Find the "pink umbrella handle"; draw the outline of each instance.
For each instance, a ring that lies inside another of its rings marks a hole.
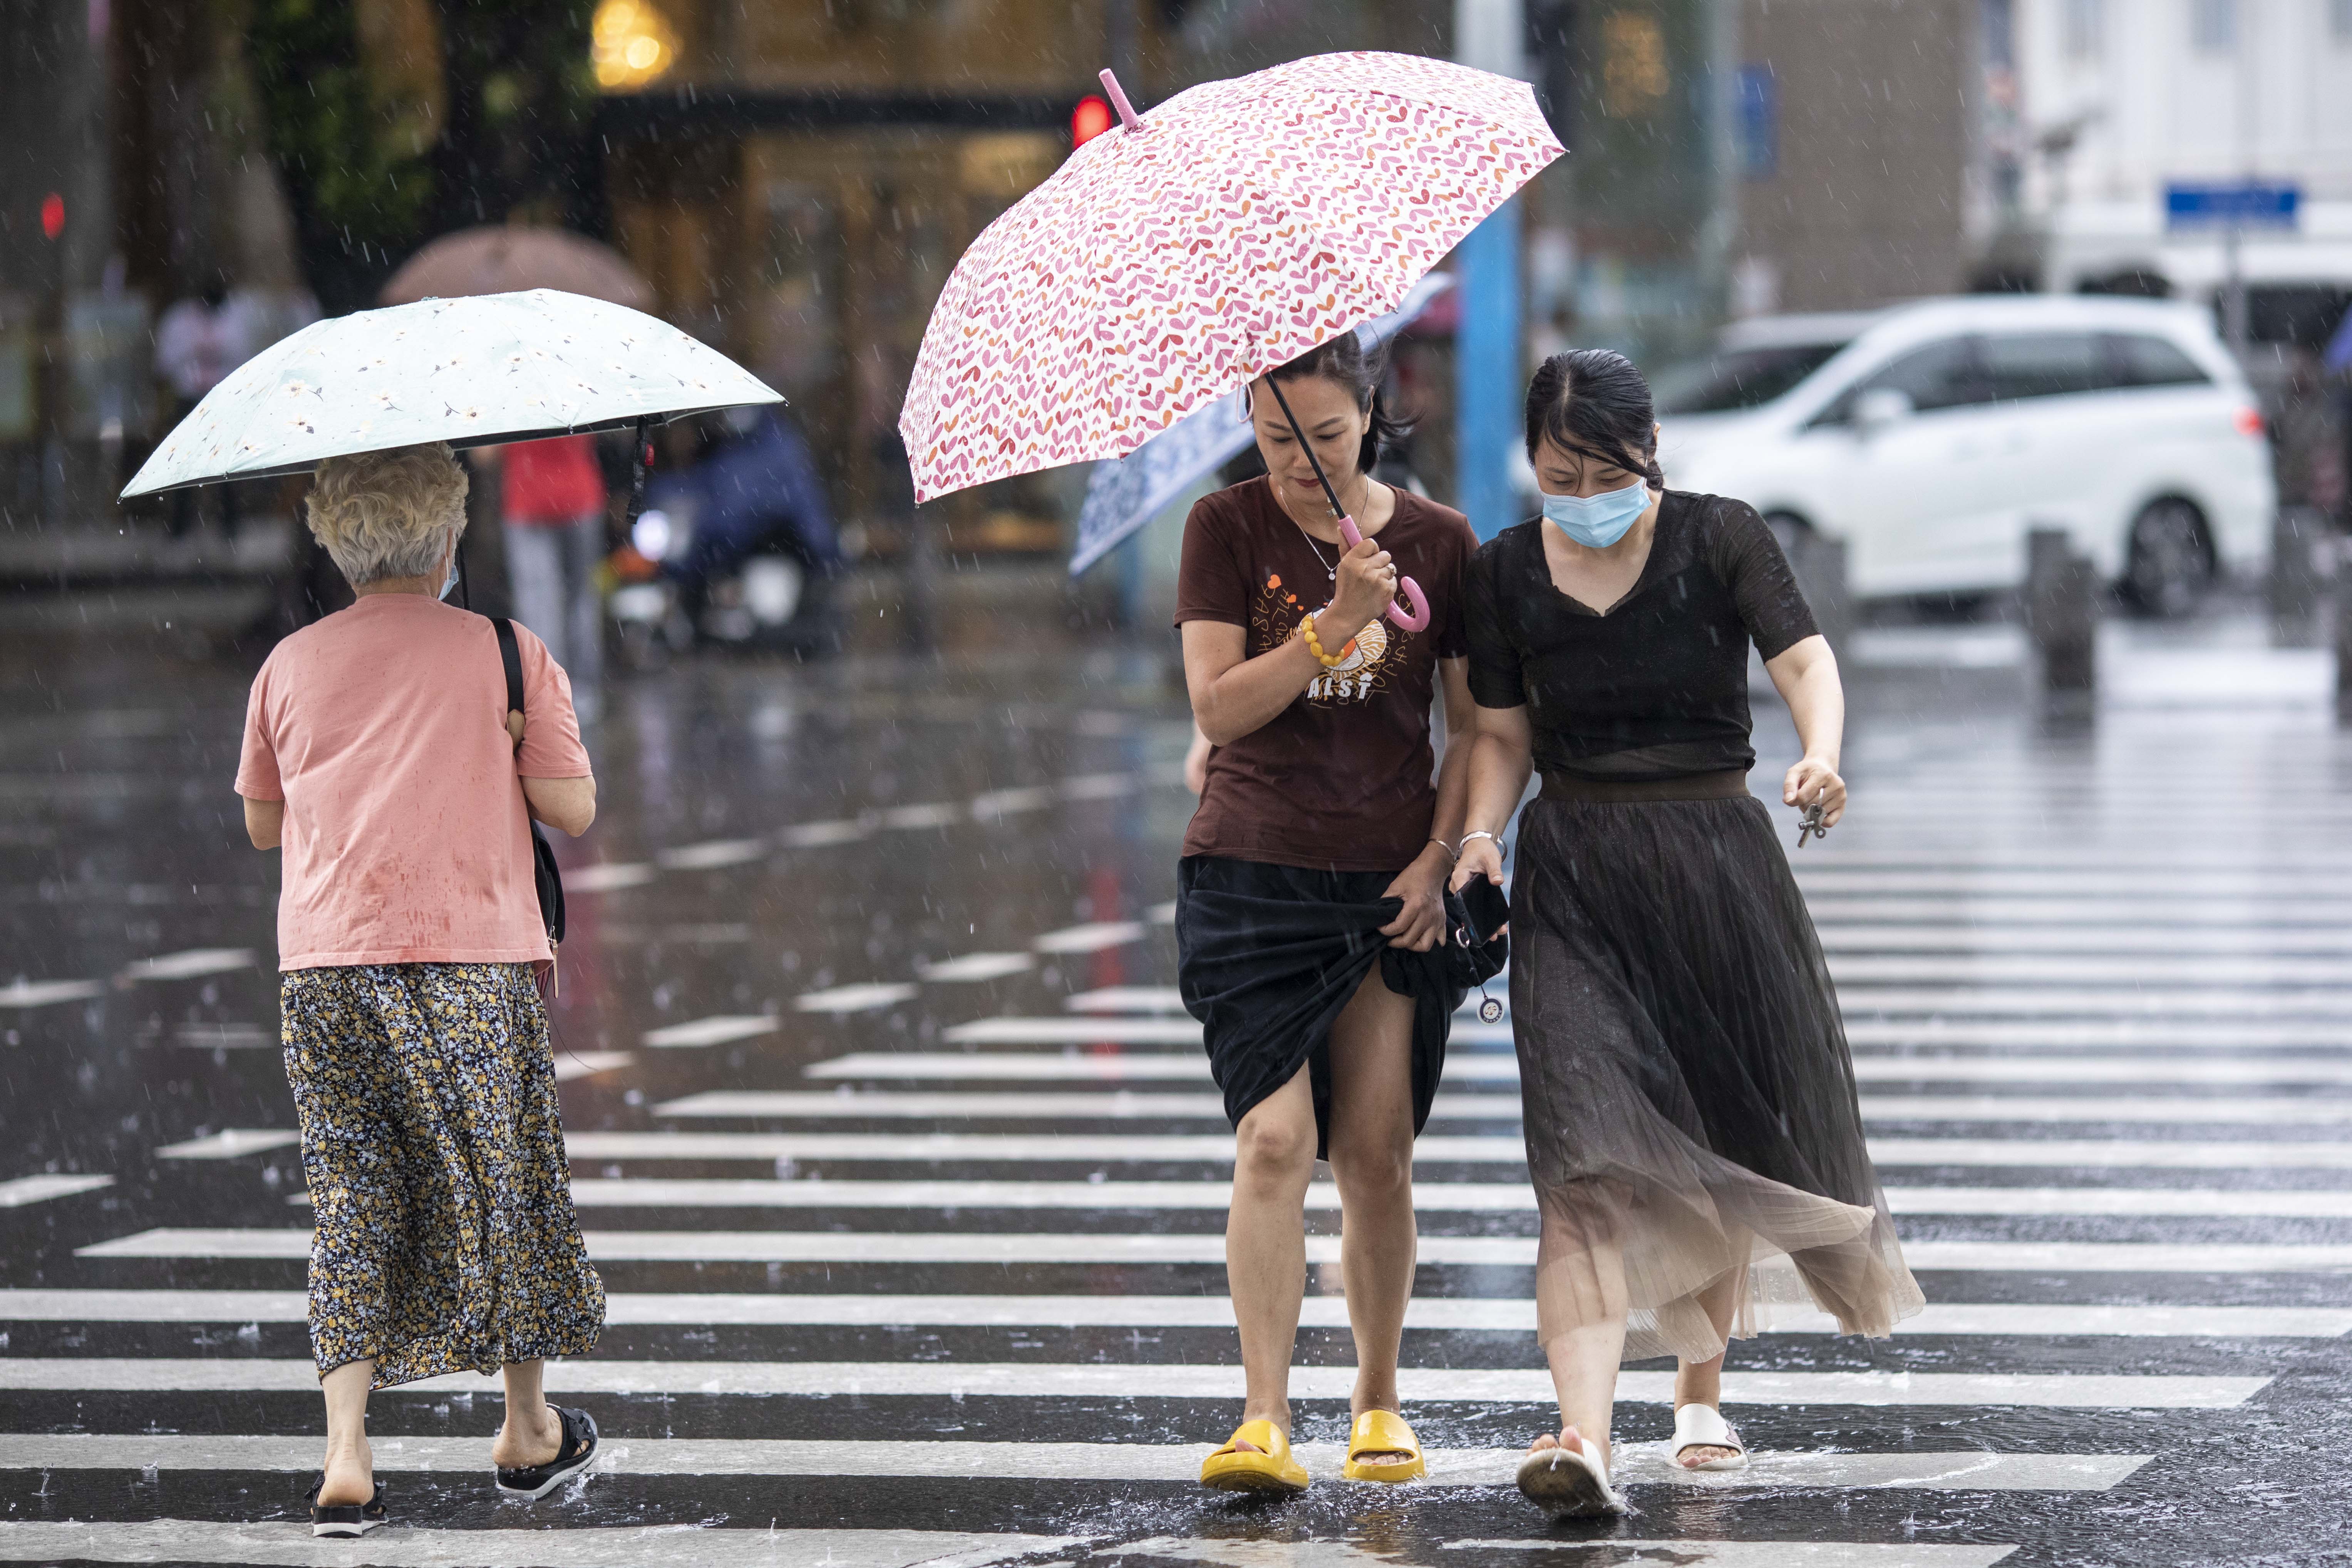
[[[1116,110],[1126,131],[1134,132],[1142,129],[1141,122],[1111,69],[1104,68],[1098,75],[1112,106]]]
[[[1414,580],[1409,577],[1399,577],[1399,593],[1412,606],[1409,611],[1392,600],[1384,612],[1391,621],[1406,630],[1416,632],[1425,629],[1430,621],[1430,610],[1425,596]],[[1350,550],[1363,542],[1363,537],[1351,517],[1343,514],[1339,520],[1339,527],[1347,548]]]

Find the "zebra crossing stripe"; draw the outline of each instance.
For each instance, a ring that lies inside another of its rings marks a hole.
[[[621,1361],[593,1358],[549,1363],[545,1376],[549,1394],[743,1395],[748,1396],[1239,1400],[1245,1391],[1240,1365],[1025,1362],[994,1363]],[[1729,1404],[1876,1407],[1981,1405],[2061,1409],[2226,1409],[2240,1406],[2268,1384],[2271,1378],[2186,1374],[1746,1371],[1723,1373],[1723,1399]],[[1406,1368],[1399,1371],[1398,1394],[1406,1400],[1535,1405],[1557,1408],[1557,1394],[1547,1368]],[[173,1441],[144,1435],[106,1436],[0,1434],[0,1468],[77,1468],[63,1458],[68,1452],[150,1456],[104,1459],[97,1468],[142,1468]],[[318,1373],[310,1362],[221,1358],[221,1376],[252,1378],[244,1386],[316,1389]],[[1297,1400],[1348,1400],[1357,1375],[1353,1366],[1314,1365],[1291,1368],[1291,1395]],[[1618,1380],[1619,1403],[1670,1403],[1675,1375],[1670,1372],[1626,1372]],[[413,1392],[484,1390],[496,1380],[466,1372],[403,1384]],[[285,1439],[293,1468],[316,1467],[317,1439]],[[209,1440],[224,1444],[264,1442],[250,1437]],[[196,1468],[238,1468],[209,1461]]]
[[[684,1476],[736,1475],[927,1479],[992,1478],[1115,1482],[1152,1481],[1193,1484],[1210,1444],[637,1438],[607,1436],[594,1469],[608,1473]],[[1759,1452],[1748,1470],[1701,1477],[1672,1465],[1658,1444],[1627,1444],[1616,1479],[1635,1486],[1676,1486],[1705,1489],[1854,1489],[2105,1491],[2131,1477],[2152,1455],[1954,1452],[1876,1453]],[[229,1470],[299,1471],[317,1468],[315,1438],[73,1435],[58,1438],[52,1457],[36,1452],[41,1439],[0,1437],[0,1468]],[[373,1436],[375,1468],[385,1472],[471,1472],[488,1467],[489,1439]],[[1428,1448],[1429,1487],[1508,1485],[1526,1453],[1523,1448]],[[1346,1450],[1340,1444],[1301,1444],[1293,1451],[1313,1474],[1336,1482]],[[286,1363],[316,1384],[309,1363]],[[436,1389],[460,1380],[434,1379]]]
[[[272,1568],[363,1563],[378,1568],[772,1568],[780,1564],[823,1564],[826,1568],[980,1568],[1084,1546],[1085,1537],[913,1531],[602,1527],[499,1530],[415,1528],[375,1533],[363,1547],[312,1542],[306,1523],[291,1522],[249,1524],[168,1519],[137,1522],[0,1521],[0,1562],[204,1563]],[[380,1456],[388,1443],[416,1440],[374,1439]]]
[[[1225,1297],[1036,1293],[1012,1296],[614,1292],[607,1296],[608,1326],[860,1326],[1058,1328],[1136,1327],[1230,1329],[1234,1319]],[[1935,1302],[1896,1327],[1898,1336],[2335,1338],[2352,1332],[2352,1308]],[[0,1321],[229,1323],[305,1322],[308,1300],[302,1291],[0,1289]],[[1407,1325],[1418,1331],[1528,1331],[1535,1327],[1534,1303],[1528,1299],[1422,1297],[1408,1304]],[[42,1387],[89,1387],[71,1379],[104,1377],[105,1358],[74,1358],[48,1374],[34,1358],[0,1359],[0,1377],[50,1378]],[[1310,1295],[1303,1300],[1301,1323],[1311,1328],[1346,1327],[1345,1298]],[[1834,1321],[1809,1310],[1774,1314],[1770,1333],[1832,1333]],[[142,1359],[122,1364],[142,1367],[155,1363]]]
[[[2343,962],[2352,952],[2352,905],[2347,905],[2343,925],[2228,925],[2132,927],[2119,924],[2061,925],[2011,922],[1993,924],[1895,924],[1875,920],[1864,924],[1822,923],[1815,928],[1825,950],[1833,954],[1923,953],[1989,962],[2032,954],[2075,954],[2109,959],[2130,953],[2206,959],[2222,954],[2269,957],[2293,956],[2298,960]],[[2225,978],[2251,982],[2254,974],[2232,967]]]
[[[1202,1038],[1202,1026],[1192,1019],[1046,1017],[1001,1016],[971,1021],[944,1028],[940,1037],[947,1044],[1097,1044],[1200,1045]]]
[[[1848,1017],[1844,1024],[1849,1044],[1859,1047],[1891,1047],[1911,1049],[1931,1047],[2045,1051],[2094,1047],[2140,1050],[2171,1047],[2201,1051],[2322,1047],[2340,1053],[2348,1040],[2343,1026],[2327,1022],[2278,1022],[2243,1025],[2228,1022],[2169,1022],[2160,1019],[2064,1019],[2037,1020]]]
[[[1596,1568],[1649,1561],[1679,1568],[1993,1568],[2020,1549],[2014,1544],[1964,1545],[1913,1542],[1889,1543],[1827,1542],[1819,1539],[1723,1541],[1685,1537],[1641,1538],[1614,1533],[1589,1542],[1545,1538],[1465,1539],[1445,1542],[1447,1551],[1548,1551],[1565,1564],[1580,1561],[1567,1553],[1591,1552]],[[1163,1538],[1131,1543],[1126,1550],[1182,1556],[1181,1541]],[[1190,1556],[1188,1560],[1222,1568],[1253,1568],[1256,1560],[1213,1553]]]
[[[2352,990],[2274,990],[2214,986],[2187,988],[2134,984],[2107,989],[2058,986],[1928,987],[1840,984],[1839,999],[1846,1015],[1920,1013],[1942,1016],[2029,1016],[2082,1014],[2118,1017],[2325,1019],[2332,1031],[2352,1017]]]
[[[14,1208],[113,1186],[114,1177],[102,1174],[37,1174],[0,1183],[0,1209]]]
[[[658,1048],[701,1047],[719,1045],[775,1032],[780,1026],[780,1019],[771,1016],[719,1016],[666,1026],[647,1032],[641,1038],[646,1047]]]
[[[672,1231],[631,1229],[585,1232],[588,1254],[600,1262],[821,1262],[839,1264],[1223,1265],[1224,1240],[1220,1234],[1113,1234],[1088,1232],[937,1233],[798,1231]],[[2352,1243],[2197,1244],[2095,1242],[1960,1241],[1930,1239],[1907,1242],[1905,1257],[1914,1270],[2011,1273],[2159,1272],[2211,1275],[2352,1269]],[[92,1258],[308,1258],[311,1234],[307,1228],[157,1228],[76,1248],[75,1256]],[[1537,1241],[1532,1237],[1423,1236],[1418,1243],[1418,1261],[1424,1267],[1533,1267]],[[1339,1237],[1307,1237],[1307,1262],[1339,1263]]]

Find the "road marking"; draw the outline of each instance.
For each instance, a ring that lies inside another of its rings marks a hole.
[[[1994,986],[2168,985],[2230,988],[2233,995],[2259,987],[2305,986],[2340,988],[2352,982],[2352,960],[2332,957],[2278,957],[2247,954],[2213,957],[2179,953],[2107,955],[2095,953],[1881,954],[1831,951],[1827,957],[1832,977],[1843,986],[1887,984]]]
[[[924,803],[898,806],[883,810],[878,818],[881,826],[888,829],[903,831],[940,829],[968,821],[968,809],[961,805],[944,803]]]
[[[923,1295],[614,1292],[607,1297],[606,1322],[614,1326],[1170,1327],[1229,1328],[1234,1320],[1223,1296],[1158,1296],[1106,1294]],[[2186,1305],[2014,1304],[1930,1303],[1923,1312],[1895,1326],[1901,1336],[2334,1338],[2352,1331],[2352,1309]],[[195,1290],[0,1289],[0,1321],[305,1322],[308,1299],[302,1291]],[[1423,1331],[1530,1331],[1535,1324],[1533,1301],[1524,1299],[1416,1297],[1408,1305],[1407,1325]],[[1831,1333],[1834,1320],[1811,1310],[1785,1310],[1770,1315],[1769,1333]],[[1302,1324],[1322,1328],[1347,1327],[1344,1298],[1309,1295],[1302,1301]],[[0,1358],[0,1377],[23,1363]]]
[[[2330,1030],[2340,1030],[2352,1016],[2352,990],[2260,990],[2221,987],[2174,988],[2138,986],[2103,990],[2056,987],[1934,988],[1840,984],[1840,1000],[1846,1014],[1909,1013],[1968,1016],[2095,1014],[2119,1016],[2326,1019]]]
[[[1160,1481],[1194,1484],[1208,1443],[1154,1445],[1067,1442],[608,1438],[594,1470],[635,1475],[858,1476],[912,1479],[978,1477],[1090,1481]],[[2003,1490],[2105,1490],[2133,1475],[2151,1456],[2063,1454],[1759,1452],[1746,1471],[1699,1476],[1671,1464],[1661,1443],[1625,1444],[1619,1479],[1639,1486],[1679,1486],[1715,1490],[1768,1488]],[[316,1440],[267,1436],[153,1436],[72,1434],[57,1437],[54,1460],[34,1451],[38,1439],[0,1437],[0,1468],[229,1470],[299,1470],[316,1468]],[[378,1468],[392,1472],[463,1473],[488,1466],[489,1439],[378,1436],[371,1439]],[[1526,1453],[1520,1447],[1456,1448],[1427,1448],[1430,1477],[1418,1488],[1508,1485]],[[1313,1474],[1338,1481],[1344,1444],[1301,1444],[1293,1451]],[[436,1392],[484,1385],[482,1380],[461,1374],[403,1386]],[[551,1366],[550,1392],[594,1393],[605,1389],[571,1382]],[[290,1379],[201,1385],[232,1389],[301,1387]],[[306,1363],[244,1364],[284,1367],[315,1388],[317,1373]],[[153,1448],[152,1460],[141,1459],[142,1442]]]
[[[920,1264],[1223,1265],[1223,1237],[1218,1234],[978,1233],[662,1230],[586,1231],[589,1254],[598,1261],[813,1262],[852,1264]],[[1904,1257],[1914,1269],[1974,1272],[2148,1272],[2217,1275],[2352,1270],[2352,1244],[2198,1244],[1929,1240],[1906,1243]],[[157,1228],[76,1248],[77,1258],[302,1258],[309,1257],[311,1233],[306,1229],[231,1228]],[[1417,1249],[1421,1265],[1443,1267],[1533,1267],[1535,1237],[1423,1236]],[[1338,1263],[1340,1239],[1335,1235],[1306,1237],[1306,1257],[1310,1263]]]
[[[2099,897],[2165,900],[2193,907],[2201,900],[2234,900],[2300,896],[2327,899],[2341,898],[2352,869],[2246,866],[2206,867],[2167,865],[2127,867],[2107,864],[2039,869],[1972,866],[1908,867],[1899,869],[1874,868],[1853,859],[1837,866],[1825,861],[1795,868],[1796,881],[1809,897],[1815,890],[1840,894],[1885,893],[1915,898],[1928,894],[1969,896],[2049,895],[2067,899]]]
[[[2220,953],[2267,957],[2292,954],[2320,963],[2327,954],[2352,955],[2352,906],[2347,906],[2346,926],[2213,925],[2137,928],[2105,923],[2080,926],[2009,922],[1997,925],[1954,924],[1824,923],[1815,928],[1825,950],[1832,954],[1934,953],[2005,962],[2022,955],[2059,953],[2101,956],[2147,954],[2209,961]],[[2224,978],[2252,982],[2253,975],[2233,968]]]
[[[15,1208],[113,1186],[114,1177],[103,1174],[37,1174],[0,1182],[0,1208]]]
[[[1808,899],[1808,907],[1820,931],[1844,930],[1857,937],[1919,929],[1949,931],[1966,941],[2034,945],[2037,939],[2091,941],[2111,934],[2132,940],[2230,939],[2279,934],[2295,941],[2346,938],[2352,924],[2352,899],[2191,897],[2174,903],[2145,897],[2107,899],[1962,897],[1929,899],[1827,896]]]
[[[1066,998],[1065,1006],[1073,1013],[1178,1014],[1185,1011],[1179,990],[1172,986],[1112,986],[1078,993]]]
[[[2124,1049],[2174,1047],[2204,1050],[2308,1047],[2343,1049],[2352,1034],[2334,1021],[2239,1025],[2224,1021],[2178,1023],[2157,1020],[2048,1020],[2019,1021],[1939,1017],[1885,1019],[1847,1017],[1844,1026],[1849,1044],[1860,1047],[1891,1046],[1910,1048],[1931,1046],[2036,1050],[2100,1047]]]
[[[567,1050],[558,1052],[554,1060],[554,1076],[559,1082],[593,1076],[627,1066],[635,1060],[633,1053],[618,1051],[596,1051],[574,1053]]]
[[[1215,1094],[1109,1092],[863,1092],[810,1091],[719,1091],[656,1107],[656,1114],[673,1116],[759,1116],[794,1119],[915,1119],[1126,1120],[1225,1121],[1224,1100]],[[1517,1095],[1453,1095],[1435,1096],[1431,1113],[1433,1120],[1517,1122],[1522,1111]]]
[[[991,981],[1030,971],[1034,966],[1034,956],[1025,952],[982,952],[916,965],[917,977],[927,983],[972,983]]]
[[[28,981],[20,979],[0,989],[0,1006],[28,1009],[93,998],[103,994],[105,987],[99,982],[74,980]]]
[[[1239,1399],[1244,1390],[1242,1367],[1200,1363],[629,1361],[591,1358],[551,1363],[545,1372],[548,1392],[746,1395],[1152,1399]],[[1950,1406],[1990,1405],[2073,1409],[2220,1409],[2239,1406],[2272,1382],[2268,1376],[2140,1374],[1734,1372],[1722,1376],[1726,1403],[1787,1405]],[[0,1436],[0,1468],[77,1468],[63,1457],[71,1448],[90,1455],[98,1468],[143,1468],[179,1442],[227,1445],[273,1442],[257,1437],[173,1439],[148,1436],[89,1436],[42,1434]],[[1398,1393],[1407,1400],[1557,1405],[1548,1369],[1408,1368],[1400,1370]],[[1295,1400],[1346,1400],[1357,1375],[1353,1366],[1294,1366],[1289,1382]],[[1671,1401],[1672,1372],[1626,1372],[1618,1380],[1620,1402]],[[494,1387],[495,1383],[471,1373],[404,1384],[415,1391]],[[297,1468],[317,1467],[317,1438],[281,1439]],[[282,1374],[316,1388],[317,1369],[306,1361],[287,1361]],[[233,1376],[253,1363],[225,1357],[214,1363]],[[196,1468],[235,1468],[209,1460]]]
[[[642,863],[601,863],[565,869],[562,874],[566,892],[593,893],[617,890],[640,886],[654,880],[657,873],[652,865]]]
[[[904,983],[867,983],[839,985],[797,995],[793,1004],[796,1011],[840,1016],[878,1010],[910,999],[919,994],[917,985]]]
[[[125,1523],[0,1521],[0,1562],[207,1563],[270,1567],[362,1563],[387,1568],[776,1568],[780,1564],[824,1564],[825,1568],[976,1568],[1085,1545],[1081,1537],[878,1530],[811,1530],[603,1527],[523,1530],[398,1528],[373,1535],[364,1546],[312,1541],[298,1522],[245,1524],[171,1519]],[[421,1445],[430,1440],[375,1437],[371,1444],[379,1457],[401,1443]],[[479,1468],[488,1462],[485,1450],[443,1468]],[[258,1468],[300,1469],[316,1466],[312,1463]],[[225,1437],[224,1444],[265,1440]],[[403,1467],[379,1458],[387,1470]]]
[[[1990,1168],[2034,1168],[2248,1170],[2352,1170],[2352,1148],[2337,1142],[2206,1142],[1874,1138],[1869,1141],[1869,1154],[1879,1167],[1969,1166]]]
[[[183,951],[139,961],[124,967],[120,977],[126,982],[154,982],[178,980],[249,969],[255,966],[255,951],[245,948],[205,948]]]
[[[762,859],[769,854],[768,841],[763,838],[739,838],[707,841],[664,850],[656,855],[656,864],[668,870],[691,870],[724,868]]]
[[[1055,793],[1050,786],[1022,786],[986,792],[973,797],[970,803],[970,809],[976,819],[996,818],[1045,809],[1055,804]]]
[[[1550,1539],[1474,1539],[1445,1542],[1445,1550],[1539,1550],[1559,1553],[1563,1563],[1577,1562],[1565,1554],[1594,1552],[1596,1567],[1652,1563],[1683,1568],[1992,1568],[2020,1549],[2014,1544],[1958,1545],[1953,1544],[1843,1542],[1805,1540],[1724,1541],[1685,1538],[1641,1538],[1614,1533],[1601,1541],[1571,1542]],[[1255,1568],[1254,1563],[1213,1546],[1207,1554],[1192,1554],[1190,1560],[1223,1568]],[[1184,1556],[1171,1540],[1163,1544],[1169,1555]],[[1161,1542],[1138,1542],[1135,1547],[1164,1548]]]
[[[1053,954],[1088,953],[1140,941],[1146,933],[1141,923],[1129,921],[1088,922],[1048,932],[1032,941],[1033,952]]]
[[[669,1048],[711,1047],[776,1032],[780,1026],[776,1016],[718,1016],[657,1028],[642,1036],[642,1043],[648,1047]]]
[[[2088,1123],[2157,1123],[2338,1124],[2352,1121],[2352,1099],[2186,1096],[2137,1099],[2033,1096],[1907,1096],[1864,1095],[1859,1101],[1866,1121],[1993,1121]]]
[[[871,830],[866,823],[852,819],[838,819],[798,825],[782,829],[775,836],[778,843],[788,848],[815,848],[857,842],[868,837]]]
[[[164,1146],[154,1151],[157,1158],[178,1160],[227,1160],[300,1143],[299,1131],[280,1129],[228,1129],[208,1136]]]
[[[941,1032],[941,1039],[950,1044],[1201,1044],[1202,1027],[1192,1019],[1041,1017],[1002,1016],[975,1020],[948,1027]]]
[[[1108,773],[1070,776],[1060,781],[1055,789],[1061,799],[1072,802],[1091,802],[1122,798],[1136,792],[1142,783],[1134,774],[1127,773]]]
[[[1172,926],[1175,920],[1177,905],[1173,900],[1151,906],[1146,914],[1149,923],[1163,926]]]

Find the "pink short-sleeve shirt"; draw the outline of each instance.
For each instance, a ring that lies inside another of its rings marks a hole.
[[[503,725],[506,683],[491,621],[417,594],[366,595],[278,644],[251,688],[236,790],[242,797],[285,802],[278,942],[280,970],[409,963],[525,963],[551,957],[538,907],[528,814],[519,777],[574,778],[591,774],[565,676],[537,636],[516,625],[525,689],[526,738],[517,752]]]

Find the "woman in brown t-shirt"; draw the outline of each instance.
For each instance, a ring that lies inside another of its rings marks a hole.
[[[1349,551],[1310,461],[1266,380],[1252,387],[1256,439],[1269,473],[1203,499],[1187,521],[1177,612],[1195,722],[1212,743],[1200,805],[1184,837],[1177,918],[1181,994],[1197,1018],[1238,1140],[1226,1260],[1248,1384],[1244,1425],[1203,1466],[1202,1483],[1223,1489],[1296,1491],[1308,1479],[1289,1452],[1287,1378],[1305,1280],[1304,1200],[1318,1155],[1329,1159],[1345,1213],[1341,1265],[1359,1364],[1347,1473],[1352,1479],[1402,1480],[1423,1473],[1418,1441],[1397,1413],[1396,1365],[1416,1257],[1411,1156],[1441,1070],[1447,1024],[1462,995],[1440,963],[1444,888],[1464,806],[1470,703],[1460,586],[1475,539],[1461,514],[1377,482],[1368,474],[1389,424],[1376,399],[1381,367],[1349,333],[1277,369],[1273,376],[1337,497],[1366,536]],[[1417,632],[1382,617],[1402,574],[1421,584],[1431,616]],[[1449,741],[1443,770],[1435,769],[1430,738],[1433,690],[1443,678]]]

